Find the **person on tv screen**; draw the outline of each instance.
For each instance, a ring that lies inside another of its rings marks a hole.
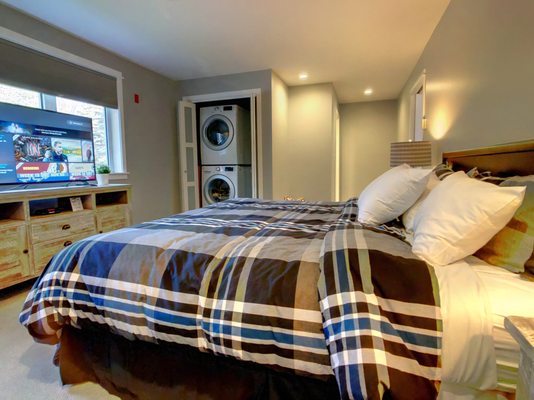
[[[43,162],[52,162],[53,160],[52,155],[52,151],[50,150],[46,150],[44,155]]]
[[[63,155],[62,143],[59,141],[54,141],[53,146],[54,150],[52,156],[52,161],[57,162],[68,162],[68,158],[64,153]]]
[[[15,158],[17,162],[27,162],[26,156],[21,147],[17,145],[14,147],[15,151]]]

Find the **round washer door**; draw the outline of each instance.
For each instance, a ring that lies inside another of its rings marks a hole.
[[[227,176],[221,175],[214,175],[205,182],[203,190],[204,192],[204,199],[210,204],[217,203],[225,200],[230,199],[235,197],[235,188],[233,183]]]
[[[212,150],[219,151],[224,149],[230,145],[234,137],[234,129],[233,125],[229,119],[223,115],[211,115],[204,123],[202,129],[202,140],[205,145]]]

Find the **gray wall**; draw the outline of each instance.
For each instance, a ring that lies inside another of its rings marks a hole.
[[[408,136],[410,90],[424,68],[427,74],[426,110],[428,131],[426,137],[437,141],[441,150],[456,150],[530,139],[534,139],[534,46],[532,42],[534,35],[534,0],[515,0],[511,2],[499,0],[452,0],[426,47],[400,95],[399,102],[399,140],[406,140]]]
[[[271,70],[256,71],[212,77],[179,81],[179,85],[177,99],[187,96],[253,89],[261,88],[261,112],[263,170],[263,198],[272,198],[272,107],[271,84]]]
[[[137,222],[148,220],[178,212],[179,187],[177,174],[178,168],[176,156],[177,150],[176,119],[176,86],[175,82],[116,55],[10,8],[0,4],[0,26],[7,28],[45,43],[117,70],[123,72],[125,137],[125,144],[129,176],[128,183],[132,184],[133,221]],[[134,93],[140,94],[140,104],[134,104],[133,99]]]
[[[340,200],[345,200],[351,197],[358,196],[365,186],[375,178],[389,168],[389,155],[390,143],[397,140],[397,100],[387,100],[385,101],[365,102],[341,104],[339,109],[340,115],[341,172],[341,191]]]

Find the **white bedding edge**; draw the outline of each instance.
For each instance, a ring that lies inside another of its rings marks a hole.
[[[496,359],[492,334],[493,325],[491,305],[484,284],[474,270],[466,261],[460,261],[443,267],[435,267],[440,289],[441,310],[443,322],[442,362],[442,381],[449,384],[466,386],[480,390],[486,390],[495,388],[497,384],[497,376]]]
[[[439,284],[443,324],[442,382],[439,399],[446,400],[500,399],[505,398],[497,391],[514,392],[519,358],[519,347],[508,332],[504,329],[504,317],[514,315],[534,318],[534,302],[524,301],[534,297],[534,282],[522,279],[519,275],[498,267],[492,266],[471,255],[462,261],[443,267],[435,268]]]
[[[489,296],[492,313],[493,335],[497,366],[498,388],[507,391],[515,390],[518,374],[519,355],[520,351],[519,346],[504,327],[504,318],[511,315],[534,318],[534,302],[528,300],[534,298],[534,282],[523,279],[517,274],[504,269],[492,266],[474,257],[469,257],[465,260],[470,264],[482,281]]]
[[[508,398],[505,394],[494,391],[481,391],[464,386],[460,385],[456,385],[445,382],[441,384],[438,400],[507,400]]]

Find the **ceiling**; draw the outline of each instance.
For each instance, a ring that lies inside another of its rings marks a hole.
[[[450,0],[186,0],[0,0],[5,3],[37,18],[175,80],[205,77],[272,68],[289,86],[307,83],[333,82],[341,103],[397,98]],[[304,70],[310,75],[306,82],[299,81],[298,74]],[[370,86],[374,91],[371,96],[364,96],[363,91]]]

